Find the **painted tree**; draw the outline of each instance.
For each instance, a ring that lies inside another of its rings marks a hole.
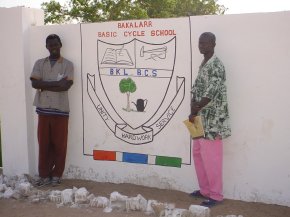
[[[130,78],[126,78],[122,79],[119,83],[119,88],[121,93],[126,93],[127,97],[127,104],[126,111],[130,112],[131,111],[130,104],[130,93],[131,93],[135,92],[137,88],[135,82]]]
[[[155,18],[165,18],[187,16],[197,15],[224,14],[226,8],[222,5],[217,3],[219,0],[69,0],[62,6],[58,1],[50,0],[50,1],[42,3],[42,8],[45,14],[45,23],[48,24],[55,23],[96,22],[125,20]]]

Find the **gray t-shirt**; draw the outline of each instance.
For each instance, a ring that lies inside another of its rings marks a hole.
[[[48,57],[41,59],[37,60],[33,68],[30,78],[39,80],[48,81],[58,81],[65,77],[69,80],[73,80],[73,76],[74,72],[73,63],[70,61],[62,57],[59,58],[52,68],[50,61]],[[37,90],[35,96],[33,105],[38,108],[47,109],[55,109],[64,112],[69,112],[69,106],[68,91],[56,92],[48,91],[44,90],[44,91]]]

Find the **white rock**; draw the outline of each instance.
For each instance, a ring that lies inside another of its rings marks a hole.
[[[0,184],[0,192],[5,192],[7,188],[6,184]]]
[[[138,194],[136,197],[128,198],[126,201],[126,210],[129,211],[129,210],[136,211],[146,211],[147,205],[147,201],[142,195]]]
[[[165,205],[164,216],[167,217],[172,217],[173,211],[175,207],[175,204],[171,203],[166,203]]]
[[[11,198],[14,193],[13,189],[10,187],[8,187],[5,191],[3,197],[4,198],[8,199]]]
[[[35,189],[34,188],[31,192],[31,194],[28,198],[32,203],[34,199],[35,200],[39,200],[39,202],[41,201],[45,201],[49,200],[49,197],[50,191],[43,191]]]
[[[127,201],[125,200],[129,197],[124,195],[123,195],[115,191],[116,192],[112,192],[110,195],[110,199],[111,203],[113,201],[119,200],[117,201]]]
[[[125,211],[126,209],[126,201],[122,200],[114,200],[116,201],[111,201],[110,203],[110,207],[114,210],[121,211]]]
[[[108,213],[112,212],[112,208],[111,207],[107,207],[105,208],[104,208],[103,212]]]
[[[75,194],[75,203],[80,204],[88,203],[90,201],[87,198],[89,194],[89,193],[86,188],[83,187],[79,189],[75,192],[74,196]]]
[[[62,203],[60,203],[56,205],[58,209],[59,208],[64,206],[64,204]]]
[[[94,206],[100,208],[104,208],[108,206],[109,206],[110,202],[108,198],[104,197],[96,197],[90,202],[90,206]]]
[[[207,207],[196,205],[192,205],[189,207],[189,211],[193,214],[194,217],[210,217],[210,209]]]
[[[7,184],[6,185],[9,183],[9,180],[7,176],[3,176],[3,184]]]
[[[74,193],[79,189],[74,186],[73,189],[73,193]]]
[[[154,213],[154,211],[151,205],[155,203],[156,205],[157,201],[155,200],[148,200],[147,205],[145,212],[147,215],[150,215]]]
[[[91,195],[87,196],[87,199],[89,200],[90,204],[92,200],[96,198],[94,194],[89,194]]]
[[[17,177],[17,182],[20,183],[28,183],[29,181],[27,175],[23,174]]]
[[[113,210],[124,211],[126,210],[126,201],[128,198],[128,197],[117,192],[112,192],[110,196],[110,203],[111,207]]]
[[[95,206],[98,207],[98,201],[96,196],[95,198],[93,198],[90,202],[90,206],[93,207]]]
[[[172,217],[194,217],[193,215],[189,210],[185,209],[179,209],[177,208],[173,210]]]
[[[165,215],[165,204],[163,203],[158,202],[156,203],[151,203],[151,206],[153,209],[155,216],[160,217],[166,216]]]
[[[77,204],[79,208],[85,208],[85,209],[89,208],[90,204]]]
[[[61,202],[65,205],[73,203],[73,189],[66,189],[62,191],[61,194]]]
[[[0,185],[3,184],[4,184],[3,179],[4,178],[2,174],[0,176]]]
[[[78,208],[79,207],[77,203],[73,203],[70,207],[71,208]]]
[[[61,201],[62,196],[62,192],[58,190],[54,190],[50,192],[49,196],[49,200],[52,202],[57,203],[61,203],[62,199]]]
[[[19,193],[23,196],[29,196],[31,192],[32,186],[29,182],[22,182],[18,185],[17,189]]]
[[[40,201],[40,199],[38,198],[34,198],[30,201],[33,203],[39,203]]]
[[[6,181],[6,185],[9,187],[13,188],[13,190],[16,186],[18,179],[18,177],[17,176],[13,176],[11,177],[7,177]]]
[[[19,199],[24,196],[17,191],[14,191],[14,192],[11,198],[18,200]]]

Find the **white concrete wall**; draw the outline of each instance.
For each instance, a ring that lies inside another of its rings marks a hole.
[[[195,78],[198,66],[202,58],[197,49],[198,36],[205,31],[213,31],[217,37],[216,53],[223,61],[226,67],[232,130],[232,137],[225,140],[224,153],[224,190],[226,198],[248,201],[255,201],[290,206],[290,143],[290,135],[287,131],[290,119],[287,114],[290,102],[287,100],[290,63],[290,30],[286,24],[290,17],[290,12],[281,12],[277,13],[213,16],[191,17],[192,59],[193,79]],[[25,9],[0,9],[0,27],[9,30],[4,35],[6,40],[0,40],[1,49],[7,51],[9,55],[0,54],[0,60],[2,65],[0,84],[0,107],[4,169],[4,174],[17,174],[25,172],[36,173],[37,169],[37,163],[36,116],[31,105],[34,92],[31,88],[28,78],[34,62],[37,58],[47,55],[44,42],[48,33],[58,33],[63,39],[63,55],[72,60],[75,65],[75,82],[70,92],[71,112],[68,150],[65,176],[71,178],[79,178],[118,183],[125,182],[163,188],[174,189],[189,192],[197,188],[197,183],[193,165],[184,165],[180,168],[176,168],[103,161],[94,161],[91,156],[83,156],[82,119],[81,52],[79,25],[49,26],[31,28],[31,37],[27,43],[35,45],[30,50],[29,60],[24,58],[23,28],[20,23],[21,17],[19,13]],[[14,12],[15,25],[12,30],[5,21]],[[10,59],[17,57],[20,63],[11,63]],[[15,36],[13,44],[5,43]],[[11,73],[4,73],[3,69],[7,69]],[[183,103],[189,103],[187,98]],[[30,121],[32,115],[35,121]],[[186,91],[191,91],[189,86]]]
[[[30,57],[29,48],[29,27],[33,25],[43,25],[43,11],[34,9],[17,7],[9,9],[5,8],[0,8],[0,24],[1,28],[0,45],[1,50],[0,57],[1,61],[0,104],[1,128],[3,164],[3,172],[9,175],[32,172],[36,162],[34,155],[35,144],[33,135],[34,127],[31,121],[32,115],[31,110],[27,110],[27,106],[32,102],[32,98],[30,92],[28,76],[31,70],[29,62]]]
[[[278,13],[268,13],[237,15],[193,17],[192,22],[192,37],[194,42],[202,31],[211,31],[216,33],[217,41],[216,53],[220,56],[226,66],[229,101],[232,127],[232,137],[225,141],[224,154],[225,158],[224,165],[224,186],[225,194],[228,198],[281,204],[290,206],[290,157],[290,137],[289,130],[290,116],[288,115],[290,103],[289,99],[290,63],[290,30],[286,21],[290,19],[290,12],[280,12]],[[200,55],[193,58],[193,68],[197,67],[201,59]]]
[[[30,72],[34,64],[37,59],[48,56],[48,52],[45,46],[45,40],[48,34],[58,34],[62,40],[62,47],[61,52],[63,56],[70,60],[74,63],[74,83],[72,87],[69,92],[70,106],[69,134],[68,143],[68,147],[67,162],[73,162],[77,165],[85,165],[88,159],[83,157],[82,134],[82,93],[81,84],[82,86],[81,77],[81,60],[80,29],[80,25],[52,25],[48,26],[40,26],[34,27],[30,29],[31,36],[29,42],[34,45],[30,50],[31,59],[29,63],[31,68],[30,67]],[[31,113],[34,118],[34,126],[37,127],[37,116],[35,113],[35,106],[34,108],[31,103],[27,105]],[[31,88],[31,83],[28,87],[32,97],[34,98],[35,90]],[[38,148],[36,145],[36,149],[34,158],[38,160]],[[36,129],[35,127],[34,143],[38,144],[36,136]],[[37,173],[37,163],[34,167],[34,173]],[[80,161],[85,158],[84,162]],[[27,78],[29,78],[29,74]]]

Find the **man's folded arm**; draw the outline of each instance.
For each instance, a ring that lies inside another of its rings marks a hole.
[[[44,90],[48,91],[59,92],[66,91],[72,86],[73,82],[72,80],[68,80],[65,78],[64,78],[59,81],[45,81],[32,77],[31,76],[32,87],[39,90],[44,91]]]

